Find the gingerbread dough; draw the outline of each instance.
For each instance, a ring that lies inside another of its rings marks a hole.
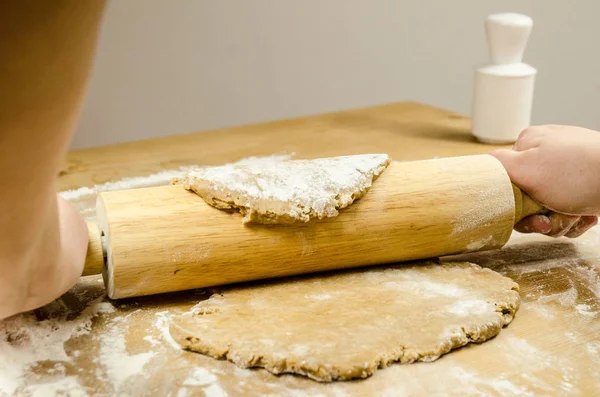
[[[348,206],[367,192],[374,180],[385,170],[391,160],[387,154],[366,154],[306,160],[291,160],[276,162],[237,163],[204,168],[188,172],[183,182],[185,188],[195,192],[210,205],[223,210],[238,210],[243,216],[242,223],[260,223],[265,224],[307,222],[311,219],[338,216],[339,210]]]
[[[504,276],[470,263],[428,263],[417,265],[397,265],[295,278],[217,290],[210,298],[197,304],[191,312],[174,318],[170,333],[183,348],[216,358],[229,360],[241,367],[263,367],[274,374],[293,373],[307,376],[318,381],[346,380],[366,377],[394,362],[409,363],[420,361],[430,362],[458,347],[474,342],[483,342],[497,335],[503,327],[511,322],[520,302],[517,284]]]

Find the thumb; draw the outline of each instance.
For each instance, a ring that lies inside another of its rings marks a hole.
[[[508,149],[498,149],[491,152],[490,154],[501,162],[513,183],[522,188],[526,188],[528,184],[527,168],[528,168],[524,162],[526,152],[520,152]]]

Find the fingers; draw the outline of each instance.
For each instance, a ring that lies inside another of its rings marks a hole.
[[[566,233],[565,232],[565,237],[570,238],[576,238],[580,236],[596,225],[597,225],[598,221],[598,217],[594,216],[582,216],[579,221],[575,223],[571,229]]]
[[[522,131],[514,145],[513,149],[497,149],[489,153],[500,161],[505,169],[512,183],[528,193],[532,197],[541,202],[542,197],[536,197],[543,193],[542,186],[546,182],[548,172],[546,167],[541,167],[542,161],[540,158],[540,146],[545,135],[545,129],[541,127],[531,127]]]
[[[580,220],[579,216],[566,215],[554,212],[553,212],[548,216],[552,226],[551,231],[545,234],[551,237],[561,237],[568,233],[575,224]]]
[[[549,233],[552,229],[552,225],[550,220],[547,216],[541,215],[533,215],[523,219],[514,226],[515,230],[521,233],[538,233],[545,234]]]
[[[544,127],[529,127],[521,132],[514,145],[512,150],[519,152],[539,147],[543,138],[545,129]]]
[[[512,150],[506,149],[498,149],[491,152],[490,154],[498,159],[504,166],[514,183],[519,184],[518,180],[523,179],[524,175],[526,175],[528,170],[527,163],[528,151],[539,147],[544,136],[545,128],[535,127],[529,127],[521,132],[514,145]]]
[[[514,229],[521,233],[538,233],[546,235],[550,237],[557,237],[577,238],[593,227],[598,224],[598,217],[594,216],[574,216],[551,212],[549,216],[539,215],[533,215],[525,218],[516,224]]]
[[[526,157],[528,152],[522,152],[506,149],[498,149],[491,152],[490,154],[495,157],[500,161],[507,172],[512,182],[521,188],[525,188],[529,186],[529,182],[531,178],[532,171],[526,162],[527,158]]]

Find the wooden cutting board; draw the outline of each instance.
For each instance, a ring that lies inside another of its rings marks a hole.
[[[296,376],[274,376],[262,370],[243,370],[230,363],[182,351],[168,341],[168,316],[183,312],[208,295],[195,291],[109,303],[98,303],[104,293],[99,277],[85,278],[63,298],[30,316],[14,320],[15,329],[22,327],[30,338],[10,340],[15,352],[34,347],[48,348],[48,341],[54,341],[56,350],[65,349],[63,359],[34,363],[25,373],[26,379],[18,384],[18,391],[26,395],[36,390],[82,390],[90,395],[181,396],[189,395],[236,396],[290,395],[361,396],[405,395],[409,396],[522,395],[600,395],[600,229],[595,228],[579,240],[555,239],[515,234],[505,249],[464,258],[502,273],[520,284],[522,305],[514,321],[493,340],[454,351],[435,362],[392,366],[363,381],[322,384]],[[493,147],[476,143],[469,135],[469,119],[446,111],[415,103],[400,103],[311,117],[71,152],[60,178],[60,190],[76,189],[195,164],[220,164],[246,157],[295,152],[297,159],[371,152],[387,152],[396,160],[412,160],[490,152]],[[101,311],[77,337],[59,336],[52,325],[71,329],[87,318],[93,310]],[[76,206],[92,220],[93,192],[73,200]],[[44,329],[56,336],[43,341],[39,336]],[[2,370],[19,372],[19,364]]]

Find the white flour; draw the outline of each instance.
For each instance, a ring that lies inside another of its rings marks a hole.
[[[500,395],[513,396],[533,397],[535,394],[526,390],[526,388],[519,386],[508,379],[489,379],[483,378],[478,372],[470,371],[460,367],[453,367],[451,371],[452,376],[458,380],[461,384],[468,385],[470,393],[478,393],[474,395],[483,395],[480,391],[476,390],[480,387],[487,389],[491,389],[495,392],[500,393]]]
[[[473,387],[472,393],[478,385],[484,390],[490,389],[501,395],[520,396],[535,396],[540,394],[535,393],[528,387],[520,386],[524,384],[534,385],[538,389],[544,390],[544,395],[564,395],[564,393],[573,391],[572,381],[575,374],[573,367],[567,362],[562,362],[561,358],[551,355],[536,348],[523,339],[513,336],[504,335],[503,341],[506,354],[510,356],[514,363],[519,365],[526,370],[509,378],[490,378],[483,376],[478,372],[459,367],[452,367],[451,374],[463,384]],[[560,391],[539,377],[549,371],[558,378],[562,380],[560,384]],[[482,395],[480,390],[477,395]]]
[[[109,303],[96,300],[76,319],[69,321],[63,318],[55,318],[38,322],[34,314],[25,314],[0,322],[0,381],[0,396],[4,394],[9,395],[24,383],[24,375],[29,368],[38,362],[44,361],[71,362],[72,360],[65,352],[64,343],[70,339],[90,332],[93,318],[102,313],[110,313],[116,309]]]
[[[573,267],[573,271],[578,278],[587,285],[589,285],[590,290],[594,294],[596,298],[600,298],[600,276],[595,270],[590,267],[580,266]]]
[[[469,243],[466,247],[468,251],[475,251],[479,250],[487,245],[492,243],[493,241],[493,236],[488,236],[488,237],[481,239],[475,240]]]
[[[275,154],[267,156],[259,156],[261,157],[254,156],[246,157],[239,160],[229,164],[244,165],[261,164],[277,162],[286,161],[292,159],[295,155],[295,153],[288,154]]]
[[[156,319],[154,323],[155,327],[158,328],[161,334],[163,341],[168,343],[172,347],[175,349],[180,350],[181,346],[173,339],[169,331],[169,324],[170,320],[168,311],[163,311],[155,313]]]
[[[89,396],[85,389],[79,384],[75,376],[68,376],[56,381],[49,383],[38,384],[26,387],[26,391],[33,397],[66,396],[73,397],[85,397]]]
[[[480,315],[485,313],[490,310],[490,304],[484,301],[480,300],[461,300],[445,308],[446,311],[457,315],[462,316]]]
[[[180,391],[186,391],[183,393],[179,393],[178,395],[184,394],[185,395],[197,395],[196,390],[202,390],[202,391],[206,397],[226,397],[227,393],[218,385],[216,376],[208,370],[199,367],[193,369],[188,377],[183,381],[182,386],[186,389],[181,389]],[[187,393],[188,390],[194,391],[190,393]]]
[[[406,277],[412,277],[415,279],[410,279],[398,281],[391,281],[385,282],[380,286],[393,290],[397,293],[418,293],[418,295],[424,298],[434,298],[440,296],[444,296],[457,298],[463,298],[468,295],[468,291],[456,285],[448,283],[444,284],[432,281],[426,277],[424,277],[415,272],[410,271],[406,271]]]
[[[599,313],[592,311],[592,310],[591,306],[587,304],[579,304],[575,306],[576,311],[580,314],[584,316],[590,317],[594,317]]]
[[[206,386],[212,384],[217,380],[216,376],[209,371],[203,368],[194,368],[189,376],[184,380],[183,385],[186,386]]]
[[[153,351],[135,354],[128,354],[126,347],[125,337],[128,327],[125,322],[127,317],[121,317],[113,320],[109,330],[103,333],[100,337],[101,344],[99,361],[105,368],[110,382],[113,386],[116,392],[121,392],[121,387],[130,377],[143,374],[144,366],[154,355]]]
[[[161,184],[168,184],[172,180],[185,174],[191,167],[186,167],[175,170],[168,170],[147,176],[141,177],[126,178],[97,185],[90,187],[84,187],[72,190],[60,192],[60,196],[67,200],[71,200],[80,199],[87,196],[95,196],[100,192],[120,190],[135,188],[148,187]]]
[[[477,197],[477,202],[469,209],[453,221],[453,234],[461,234],[474,229],[479,229],[482,225],[487,226],[503,214],[514,212],[514,195],[512,189],[507,189],[502,186],[496,186],[483,192],[477,189],[469,189],[468,194],[473,197]],[[489,236],[487,241],[481,246],[482,239],[474,243],[476,250],[493,241],[492,236]]]
[[[563,292],[551,295],[544,296],[538,299],[540,303],[545,303],[554,301],[565,307],[572,307],[576,304],[578,296],[577,289],[574,287],[572,282],[570,282],[571,286],[570,288]]]
[[[90,187],[84,187],[72,190],[64,191],[59,193],[65,200],[74,200],[83,198],[89,196],[95,196],[99,193],[107,191],[111,191],[155,186],[168,184],[174,179],[184,177],[187,172],[205,167],[206,166],[193,165],[186,167],[182,167],[178,169],[168,170],[145,176],[126,178],[97,185]],[[294,153],[287,155],[276,155],[261,157],[251,157],[243,158],[238,161],[230,164],[258,164],[268,162],[290,160]]]
[[[178,169],[166,170],[151,175],[127,178],[96,185],[89,187],[83,187],[76,189],[59,192],[60,196],[67,200],[71,201],[82,215],[89,221],[94,219],[95,207],[95,200],[97,195],[102,192],[128,189],[158,186],[170,184],[173,180],[182,179],[189,171],[202,168],[207,166],[196,165],[192,165],[187,167],[182,167]],[[251,157],[243,158],[231,164],[259,164],[271,162],[282,161],[291,159],[294,153],[289,154],[275,155],[260,157]]]
[[[238,208],[244,216],[243,222],[276,223],[299,220],[307,223],[311,218],[321,218],[337,216],[338,210],[347,207],[357,198],[365,194],[372,184],[374,178],[380,175],[392,160],[385,154],[366,154],[307,160],[295,160],[279,162],[275,168],[271,162],[252,162],[214,167],[202,168],[188,172],[184,180],[184,186],[200,195],[207,203],[219,208]]]

